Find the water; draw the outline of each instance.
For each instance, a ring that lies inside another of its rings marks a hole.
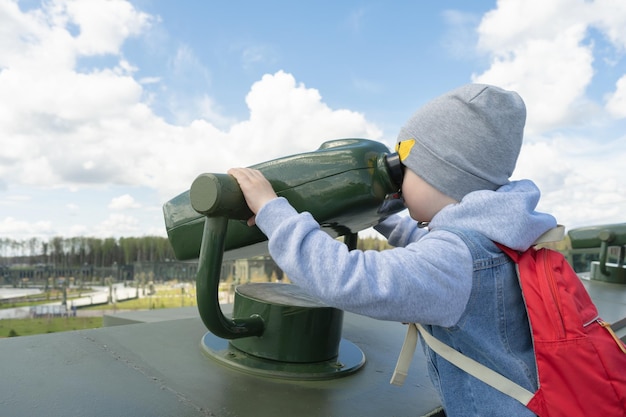
[[[38,294],[42,292],[40,289],[32,288],[14,288],[0,287],[0,299],[7,299],[15,297],[20,297],[30,295]],[[6,319],[25,318],[30,316],[30,307],[20,307],[16,308],[0,309],[0,319]]]
[[[4,299],[16,297],[20,297],[29,295],[38,294],[42,292],[40,289],[32,288],[8,288],[0,287],[0,299]]]
[[[69,301],[68,310],[73,305],[78,307],[99,304],[106,304],[109,298],[109,286],[96,286],[91,288],[94,291],[84,295],[83,297],[75,299]],[[31,317],[31,306],[14,308],[0,309],[0,319],[14,319]],[[118,283],[113,285],[113,295],[115,300],[120,301],[133,298],[137,295],[137,289],[132,287],[126,287],[122,284]],[[41,289],[21,289],[0,287],[0,299],[4,299],[14,297],[41,293]],[[56,301],[49,303],[43,305],[45,306],[60,306],[62,301]]]

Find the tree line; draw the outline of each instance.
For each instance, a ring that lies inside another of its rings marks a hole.
[[[115,264],[120,265],[125,265],[137,262],[164,262],[175,260],[174,252],[167,238],[156,236],[146,236],[144,237],[100,238],[90,237],[54,237],[47,240],[39,238],[33,238],[25,240],[18,240],[7,238],[0,238],[0,264],[7,265],[21,264],[26,265],[44,264],[59,267],[73,267],[85,265],[90,265],[98,267],[109,267]],[[386,240],[370,237],[358,239],[358,248],[362,250],[382,250],[390,247]]]
[[[36,238],[25,240],[16,240],[8,238],[0,238],[0,262],[5,265],[18,264],[34,265],[39,264],[49,264],[58,267],[71,267],[85,265],[90,265],[98,267],[108,267],[115,264],[122,265],[137,262],[161,262],[174,259],[174,253],[167,238],[155,236],[147,236],[143,237],[100,238],[90,237],[54,237],[47,240]]]

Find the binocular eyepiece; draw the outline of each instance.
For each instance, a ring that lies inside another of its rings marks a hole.
[[[385,162],[389,176],[394,185],[400,190],[401,189],[404,175],[404,166],[400,160],[398,153],[392,153],[385,156]]]

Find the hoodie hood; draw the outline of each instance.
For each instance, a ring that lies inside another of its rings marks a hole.
[[[471,229],[483,234],[490,239],[516,250],[525,251],[544,233],[558,224],[552,215],[535,211],[540,195],[540,189],[530,180],[512,181],[494,191],[488,190],[480,190],[467,194],[460,203],[447,206],[436,215],[430,223],[429,229],[433,231],[440,227],[455,227],[463,229]]]

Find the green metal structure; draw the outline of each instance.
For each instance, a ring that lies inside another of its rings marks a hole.
[[[590,279],[600,281],[623,284],[626,284],[626,267],[624,263],[626,248],[626,223],[594,226],[573,229],[568,232],[571,241],[572,249],[581,249],[600,248],[600,257],[598,261],[591,262]],[[608,262],[609,256],[609,248],[613,247],[617,249],[617,262],[612,263]]]
[[[382,143],[364,139],[343,139],[325,142],[316,151],[289,156],[251,166],[262,171],[279,196],[285,196],[298,211],[307,211],[313,214],[326,232],[333,236],[343,236],[363,230],[376,224],[384,217],[403,208],[403,204],[394,204],[394,200],[386,200],[387,196],[399,189],[398,179],[401,175],[399,162]],[[250,215],[241,193],[234,179],[226,174],[202,174],[195,180],[190,189],[169,201],[163,207],[166,229],[177,259],[182,260],[195,259],[199,257],[206,215],[229,219],[225,244],[225,259],[245,258],[266,251],[265,237],[257,227],[248,227],[242,219],[247,219]],[[192,200],[191,192],[196,191]]]

